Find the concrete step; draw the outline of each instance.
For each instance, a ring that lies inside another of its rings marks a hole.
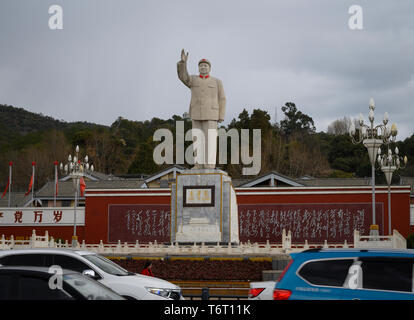
[[[283,271],[284,270],[266,270],[262,271],[262,277],[263,281],[277,281],[280,275]]]
[[[234,299],[236,296],[240,299],[247,299],[250,285],[248,281],[170,281],[173,283],[181,287],[183,291],[183,296],[189,298],[201,299],[203,293],[203,289],[208,288],[208,294],[210,299]]]

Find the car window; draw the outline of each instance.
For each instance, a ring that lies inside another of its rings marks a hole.
[[[360,259],[362,262],[362,280],[364,289],[389,290],[393,291],[412,292],[413,262],[410,260],[400,260],[389,258],[383,258],[379,259]]]
[[[316,285],[321,285],[342,287],[347,276],[349,267],[353,264],[353,259],[335,259],[333,260],[325,260],[311,261],[307,263],[299,270],[298,274],[304,279],[310,283]]]
[[[27,253],[29,254],[14,254],[4,257],[0,260],[0,264],[4,265],[5,266],[45,266],[44,261],[45,263],[45,255],[43,254],[33,254]]]
[[[0,300],[8,300],[9,298],[9,294],[11,290],[12,277],[8,274],[2,274],[4,275],[0,275]]]
[[[131,275],[131,272],[129,272],[110,260],[100,255],[96,254],[90,254],[82,256],[84,257],[84,258],[104,271],[110,274],[120,276],[124,276]]]
[[[54,254],[53,257],[53,264],[59,266],[64,269],[67,269],[75,271],[81,273],[85,270],[91,269],[91,267],[81,261],[80,260],[70,256]]]
[[[67,293],[62,290],[58,288],[54,289],[50,288],[49,284],[47,279],[40,278],[28,276],[19,276],[19,299],[22,300],[68,300],[72,298]]]
[[[104,286],[98,282],[88,278],[79,274],[68,274],[63,276],[63,281],[74,289],[86,299],[91,300],[122,300],[123,298],[110,289]]]

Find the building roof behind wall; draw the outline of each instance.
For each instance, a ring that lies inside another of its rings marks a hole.
[[[160,179],[170,173],[177,172],[175,173],[180,173],[187,168],[178,165],[174,165],[170,167],[169,167],[158,172],[146,178],[145,181],[147,183]]]
[[[101,172],[95,171],[86,170],[84,174],[85,174],[85,180],[98,181],[109,180],[107,181],[119,180],[123,180],[123,178],[110,174],[109,175]],[[68,175],[60,179],[60,181],[66,181],[71,180],[71,177]]]
[[[141,188],[145,181],[141,179],[127,179],[125,180],[113,180],[91,181],[85,181],[86,187],[86,193],[88,189],[137,189]],[[67,181],[58,181],[58,199],[70,198],[74,198],[75,189],[72,179]],[[35,197],[42,199],[53,199],[54,195],[55,182],[48,182],[37,192],[35,192]]]
[[[233,187],[239,187],[243,185],[244,184],[245,184],[251,180],[252,179],[232,179],[232,183]]]
[[[309,176],[303,176],[300,178],[292,178],[279,173],[274,171],[272,171],[256,178],[250,179],[234,179],[232,184],[236,187],[253,187],[272,186],[272,182],[274,187],[324,187],[347,186],[367,186],[371,185],[371,178],[316,178]]]
[[[92,181],[86,182],[86,190],[91,189],[138,189],[142,188],[145,183],[145,179],[124,179],[126,180],[102,181]]]
[[[69,180],[65,181],[59,181],[58,184],[58,194],[57,198],[61,199],[64,198],[74,198],[75,188],[72,180]],[[35,191],[35,196],[36,198],[45,199],[53,199],[54,195],[55,184],[54,181],[48,181],[42,188],[37,191]]]
[[[11,194],[10,203],[10,207],[22,207],[27,201],[31,199],[31,194],[24,196],[25,192],[12,192]],[[8,207],[9,192],[3,197],[3,199],[0,199],[0,207]]]
[[[244,183],[240,184],[239,187],[257,187],[265,185],[268,186],[278,186],[282,185],[284,186],[301,187],[305,185],[303,183],[284,175],[279,173],[275,171],[272,171],[255,178],[248,180]]]
[[[313,178],[311,179],[296,179],[305,186],[308,187],[324,187],[333,186],[331,187],[340,186],[366,186],[371,185],[371,178]]]

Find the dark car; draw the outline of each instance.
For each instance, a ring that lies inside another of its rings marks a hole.
[[[43,267],[30,267],[22,266],[8,267],[0,266],[0,300],[126,300],[110,289],[89,277],[73,271],[64,269],[54,269]]]

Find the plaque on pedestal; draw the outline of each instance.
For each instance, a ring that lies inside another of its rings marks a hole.
[[[231,183],[231,179],[226,172],[216,169],[193,169],[177,174],[176,181],[172,186],[171,199],[171,242],[230,242],[239,243],[238,219],[236,195]]]

